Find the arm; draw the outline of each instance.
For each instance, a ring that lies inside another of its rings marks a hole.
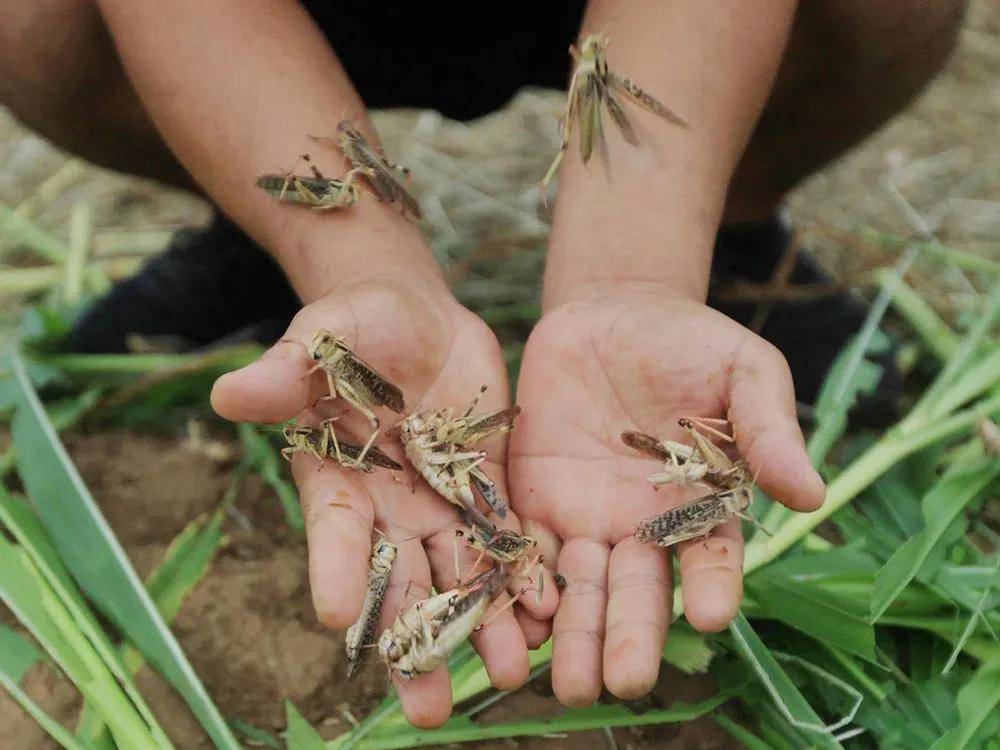
[[[665,439],[686,440],[676,421],[683,416],[725,417],[734,424],[737,446],[769,496],[800,511],[820,505],[825,489],[804,451],[787,364],[775,348],[704,304],[713,244],[731,173],[769,91],[792,15],[793,2],[725,3],[593,0],[582,33],[604,32],[610,37],[609,66],[634,81],[691,124],[683,130],[622,101],[639,135],[639,146],[629,146],[605,117],[610,154],[610,180],[596,155],[585,168],[572,141],[562,172],[546,277],[542,318],[525,347],[517,391],[525,414],[512,437],[509,471],[514,506],[539,538],[565,540],[558,554],[548,554],[567,582],[553,624],[552,681],[557,698],[568,705],[588,705],[599,696],[602,684],[621,699],[637,698],[653,688],[672,611],[673,569],[666,549],[633,540],[635,523],[708,491],[667,486],[655,493],[647,478],[659,466],[621,444],[622,430],[639,430]],[[670,550],[680,561],[683,609],[690,625],[703,632],[725,629],[737,610],[742,594],[743,541],[740,521],[734,519],[715,528],[704,540],[683,542]]]
[[[730,177],[765,102],[783,50],[795,6],[792,0],[763,3],[725,3],[708,6],[696,0],[677,2],[595,0],[589,5],[582,34],[603,30],[610,38],[609,67],[629,77],[687,121],[689,128],[681,129],[623,100],[623,106],[639,132],[639,147],[629,146],[606,116],[611,178],[609,182],[597,155],[586,168],[581,162],[574,137],[562,169],[547,271],[544,304],[548,309],[612,283],[635,282],[663,284],[679,296],[704,301],[713,244]]]
[[[239,421],[280,422],[306,412],[313,420],[344,412],[308,413],[326,391],[322,374],[312,372],[305,344],[322,327],[346,336],[351,347],[402,388],[409,410],[465,404],[487,383],[483,409],[500,409],[509,403],[502,355],[487,326],[453,300],[430,251],[416,227],[391,207],[366,194],[350,211],[322,213],[280,205],[253,185],[259,173],[288,170],[298,154],[308,151],[325,174],[343,175],[340,153],[306,135],[331,135],[342,118],[355,119],[371,134],[361,101],[323,37],[299,4],[285,0],[178,0],[167,3],[103,0],[100,5],[132,81],[170,147],[213,200],[277,258],[306,304],[282,339],[257,362],[220,378],[212,392],[213,407],[224,417]],[[306,517],[311,591],[319,619],[334,629],[350,626],[362,606],[374,528],[395,540],[403,540],[382,611],[381,628],[388,625],[410,591],[409,604],[432,586],[445,591],[455,583],[452,550],[456,520],[451,507],[415,478],[398,482],[385,471],[363,476],[296,455],[292,465]],[[513,690],[526,680],[529,670],[525,634],[507,609],[473,637],[496,687]],[[409,721],[427,727],[442,724],[450,714],[450,681],[445,668],[409,681],[400,693]],[[506,496],[504,444],[497,444],[486,469]],[[357,444],[363,443],[371,428],[348,413],[336,426]],[[544,603],[528,596],[524,606],[540,618],[550,617],[557,596],[552,585]],[[513,514],[501,525],[519,528]],[[398,446],[385,446],[401,458]]]
[[[343,161],[337,148],[308,136],[332,136],[340,119],[357,119],[371,135],[363,104],[323,36],[300,4],[283,0],[220,0],[208,3],[191,0],[152,4],[115,0],[104,0],[99,4],[127,70],[143,102],[174,153],[213,200],[278,259],[303,299],[309,303],[340,283],[373,275],[396,275],[440,295],[447,294],[439,270],[418,229],[394,211],[370,199],[359,202],[351,211],[337,214],[288,209],[253,186],[258,174],[292,168],[298,155],[308,151],[321,170],[332,176],[344,174]]]

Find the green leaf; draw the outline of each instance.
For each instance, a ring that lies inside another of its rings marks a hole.
[[[18,454],[18,471],[42,522],[74,578],[94,603],[136,646],[159,672],[177,689],[218,747],[239,750],[237,742],[164,621],[64,449],[25,373],[20,356],[11,349],[9,356],[12,370],[20,386],[12,431]]]
[[[605,727],[640,726],[690,721],[714,710],[731,697],[727,692],[693,704],[678,702],[667,708],[637,714],[622,705],[596,705],[589,708],[567,710],[563,715],[555,718],[522,720],[490,725],[479,724],[463,716],[451,718],[443,727],[433,730],[421,730],[410,727],[398,728],[386,735],[373,733],[354,744],[348,743],[349,733],[332,741],[326,747],[335,750],[350,746],[362,750],[388,750],[475,741],[544,735],[554,733],[600,729]]]
[[[117,684],[112,674],[53,590],[47,585],[26,552],[0,536],[0,569],[5,573],[0,578],[0,597],[73,682],[87,700],[92,702],[110,727],[119,745],[126,747],[170,747],[155,739],[150,729]]]
[[[66,750],[91,750],[91,748],[78,741],[72,734],[53,719],[19,686],[18,682],[5,672],[2,665],[0,665],[0,686],[4,687],[25,712],[45,731]]]
[[[250,740],[252,744],[270,748],[273,750],[281,750],[281,744],[275,736],[268,732],[239,719],[235,718],[231,718],[228,723],[235,732]]]
[[[0,670],[11,680],[16,683],[20,682],[27,671],[42,655],[31,641],[0,622]]]
[[[832,591],[803,577],[785,576],[766,568],[753,574],[746,579],[747,589],[768,615],[783,622],[822,643],[833,646],[860,657],[876,664],[874,628],[865,618],[866,613],[850,600],[839,596]],[[821,565],[823,555],[816,555]]]
[[[840,744],[834,739],[831,733],[845,724],[843,720],[827,726],[804,698],[770,651],[760,639],[742,613],[738,613],[729,628],[739,651],[752,668],[779,710],[788,722],[797,729],[807,731],[818,747],[827,748],[841,748]]]
[[[1000,660],[984,663],[970,680],[959,691],[957,700],[959,716],[959,723],[931,746],[931,750],[961,750],[968,747],[982,725],[993,715],[1000,700]]]
[[[684,622],[678,621],[671,624],[662,655],[663,660],[687,674],[696,674],[706,672],[714,656],[714,652],[709,645],[705,635],[697,632]]]
[[[326,750],[325,742],[315,730],[301,715],[290,700],[285,702],[287,725],[285,736],[288,750]]]
[[[251,424],[239,423],[237,429],[250,470],[258,474],[264,482],[274,490],[277,495],[289,526],[298,533],[305,533],[305,524],[297,492],[291,483],[281,475],[279,454],[265,436],[261,435]]]
[[[748,750],[774,750],[773,746],[755,735],[747,729],[733,720],[723,713],[716,713],[713,717],[716,723],[735,739],[741,743]]]
[[[992,459],[986,459],[971,465],[957,465],[947,472],[922,500],[921,505],[926,525],[925,529],[905,541],[878,574],[872,597],[870,622],[877,622],[898,595],[918,573],[951,523],[968,503],[1000,473],[1000,463]]]

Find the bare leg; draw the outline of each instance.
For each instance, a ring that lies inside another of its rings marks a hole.
[[[771,216],[791,188],[878,129],[915,98],[942,67],[953,50],[967,0],[811,0],[801,2],[773,91],[732,180],[726,206],[725,222],[753,221]]]
[[[101,166],[157,180],[178,187],[196,191],[194,183],[167,148],[143,108],[125,73],[95,3],[72,0],[14,0],[4,5],[3,22],[0,26],[0,101],[19,121],[60,147]]]

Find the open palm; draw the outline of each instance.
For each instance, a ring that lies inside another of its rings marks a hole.
[[[375,280],[341,290],[304,308],[295,318],[284,338],[254,364],[219,379],[212,393],[213,405],[220,415],[234,420],[274,423],[302,415],[306,420],[335,415],[338,435],[361,444],[371,429],[366,421],[340,401],[320,403],[321,415],[312,408],[328,391],[323,373],[308,374],[312,364],[305,347],[318,329],[325,328],[345,337],[350,347],[403,390],[408,412],[450,406],[463,407],[486,385],[480,408],[486,412],[509,405],[506,373],[496,340],[483,322],[454,302],[432,302],[397,281]],[[431,585],[442,591],[455,586],[454,531],[459,525],[455,509],[434,492],[408,467],[404,476],[380,470],[370,475],[348,470],[331,461],[321,463],[300,453],[292,461],[306,519],[312,596],[319,618],[331,628],[346,628],[358,616],[365,590],[373,526],[400,547],[383,608],[380,628],[385,628],[405,604],[427,595]],[[549,619],[556,606],[555,586],[548,586],[541,602],[531,595],[523,600],[530,612],[507,609],[472,638],[497,688],[518,688],[528,677],[527,646],[538,646],[548,629],[534,618]],[[450,680],[443,667],[430,674],[396,683],[408,718],[418,726],[436,726],[447,720],[451,710]],[[484,468],[506,498],[505,439],[497,437],[484,445],[491,455]],[[389,435],[381,435],[377,444],[402,463],[402,448]],[[512,513],[504,521],[494,518],[498,526],[520,529]],[[391,426],[399,418],[382,409],[382,425]],[[467,549],[462,556],[467,567],[476,557]]]
[[[508,473],[514,508],[541,538],[563,540],[556,568],[567,580],[554,621],[553,684],[557,697],[567,705],[586,705],[597,699],[602,683],[617,696],[629,699],[647,693],[656,680],[672,602],[672,571],[666,549],[636,543],[631,534],[636,521],[706,492],[705,488],[663,488],[657,493],[646,479],[658,465],[623,446],[619,433],[632,428],[664,438],[682,439],[676,420],[682,416],[724,416],[734,424],[739,449],[770,496],[797,510],[813,510],[823,502],[823,483],[809,464],[796,420],[791,379],[783,358],[772,346],[724,316],[700,304],[666,297],[662,290],[637,287],[610,293],[590,301],[569,303],[547,314],[533,332],[524,354],[517,394],[524,414],[511,440]],[[706,540],[678,545],[686,617],[694,627],[707,632],[724,628],[736,613],[742,594],[743,541],[738,520],[717,528]]]

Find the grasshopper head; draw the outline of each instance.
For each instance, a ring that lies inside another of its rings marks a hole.
[[[310,357],[317,360],[330,356],[344,342],[341,338],[336,336],[328,330],[324,329],[320,329],[314,335],[309,346],[308,350]]]
[[[399,428],[401,441],[405,444],[411,441],[426,430],[426,427],[423,415],[419,414],[414,414],[407,417],[398,424]]]
[[[587,60],[595,60],[604,55],[609,39],[602,33],[588,35],[580,45],[580,54],[582,59]]]
[[[293,445],[297,442],[296,437],[304,433],[308,434],[308,429],[297,426],[294,422],[289,422],[283,426],[282,433],[285,440],[291,445]]]
[[[748,487],[741,487],[721,494],[724,508],[730,513],[735,514],[742,513],[752,504],[752,489]]]
[[[374,552],[374,556],[390,563],[394,561],[397,555],[398,548],[395,545],[388,541],[383,539],[377,545]]]

